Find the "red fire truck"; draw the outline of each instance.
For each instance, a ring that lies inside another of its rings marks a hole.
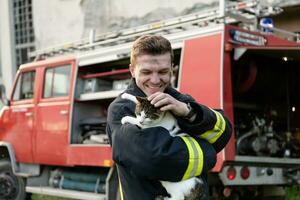
[[[125,89],[130,79],[130,74],[128,69],[131,43],[140,34],[162,34],[171,41],[175,55],[173,86],[181,92],[190,94],[198,101],[212,108],[223,109],[234,125],[234,133],[227,147],[218,154],[218,162],[209,175],[212,199],[261,199],[268,196],[269,189],[278,188],[270,193],[274,196],[280,196],[278,187],[300,183],[300,95],[297,91],[300,57],[299,35],[280,31],[269,24],[263,26],[264,30],[254,31],[239,26],[239,21],[233,18],[215,18],[215,11],[210,11],[205,14],[195,14],[122,31],[103,35],[92,42],[86,41],[35,52],[44,59],[20,66],[9,98],[5,98],[5,88],[1,85],[1,98],[4,105],[1,110],[0,119],[0,199],[25,199],[27,193],[37,193],[79,199],[100,199],[113,200],[120,199],[117,174],[111,156],[111,150],[105,131],[107,108],[111,101]],[[281,36],[276,36],[279,31]]]

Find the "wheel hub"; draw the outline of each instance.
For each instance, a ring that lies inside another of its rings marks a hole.
[[[10,199],[16,195],[17,191],[17,183],[12,176],[11,176],[7,174],[0,174],[0,199],[10,198],[8,199]]]

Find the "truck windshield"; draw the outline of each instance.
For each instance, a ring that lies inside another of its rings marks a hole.
[[[35,75],[35,71],[28,71],[30,72],[25,72],[21,73],[18,79],[16,87],[14,92],[13,99],[15,101],[21,100],[32,99],[34,95],[34,85]]]

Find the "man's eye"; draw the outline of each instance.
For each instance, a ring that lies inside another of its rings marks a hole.
[[[142,71],[141,73],[144,75],[148,75],[152,73],[149,71]]]
[[[160,74],[164,75],[169,74],[169,71],[161,71]]]

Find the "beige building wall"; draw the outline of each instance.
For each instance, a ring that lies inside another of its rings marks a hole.
[[[145,24],[155,21],[174,17],[198,11],[205,10],[212,7],[218,6],[220,0],[150,0],[62,0],[33,0],[33,9],[34,25],[36,45],[36,49],[41,49],[69,42],[73,42],[84,38],[88,38],[92,31],[97,35],[105,32],[114,31]],[[292,31],[299,30],[298,25],[298,19],[297,12],[290,8],[288,8],[289,15],[285,13],[281,16],[273,17],[276,23],[275,25]],[[260,3],[264,5],[273,4],[283,6],[300,4],[299,0],[261,0]]]
[[[44,0],[33,0],[32,4],[33,8],[33,17],[35,36],[36,49],[44,48],[58,44],[65,43],[69,41],[79,40],[83,29],[83,13],[79,5],[81,0],[50,0],[52,1]]]
[[[33,0],[33,7],[34,27],[36,39],[36,49],[44,48],[58,44],[65,43],[69,41],[75,41],[89,36],[90,31],[93,30],[98,34],[105,32],[119,30],[129,27],[132,27],[145,24],[150,22],[178,16],[190,12],[201,9],[205,9],[209,7],[214,6],[219,3],[219,0],[150,0],[67,0]]]

